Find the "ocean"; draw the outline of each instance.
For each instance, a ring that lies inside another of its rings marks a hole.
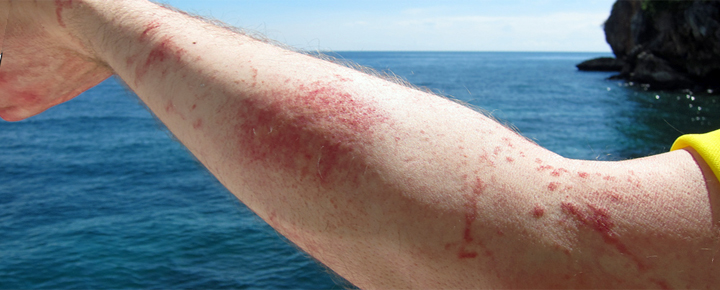
[[[69,288],[116,289],[122,288],[283,289],[342,289],[349,286],[280,236],[220,185],[218,181],[178,143],[133,94],[116,79],[109,79],[74,99],[27,120],[14,123],[0,122],[0,289]],[[330,55],[404,78],[415,85],[467,103],[491,115],[540,145],[565,157],[595,160],[623,160],[667,151],[675,138],[684,133],[708,132],[720,127],[720,104],[717,97],[692,92],[651,92],[640,86],[606,79],[613,73],[577,71],[575,64],[607,53],[515,52],[338,52]]]

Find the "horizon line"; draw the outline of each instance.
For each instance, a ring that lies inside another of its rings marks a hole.
[[[592,53],[613,54],[613,51],[581,51],[541,50],[534,51],[528,50],[529,51],[521,50],[391,50],[364,50],[300,50],[298,51],[311,53],[314,52],[326,53],[341,52],[479,52],[502,53]]]

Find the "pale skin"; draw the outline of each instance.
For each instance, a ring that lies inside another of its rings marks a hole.
[[[119,76],[175,135],[230,191],[280,233],[341,276],[361,288],[713,288],[720,284],[720,268],[714,262],[720,248],[718,182],[703,160],[690,148],[634,160],[611,162],[569,160],[540,147],[485,116],[454,102],[315,58],[295,53],[172,11],[143,0],[108,1],[76,0],[72,1],[0,1],[0,10],[12,8],[0,71],[0,117],[11,122],[25,119],[71,98],[113,74]]]

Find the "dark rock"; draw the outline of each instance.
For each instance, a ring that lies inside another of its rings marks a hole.
[[[635,67],[633,71],[629,73],[629,80],[641,83],[650,84],[653,89],[668,89],[689,88],[694,87],[694,84],[686,74],[676,70],[665,60],[656,56],[649,52],[643,51],[637,57],[635,61]]]
[[[577,68],[582,71],[621,71],[624,65],[624,62],[615,58],[611,57],[601,57],[597,58],[591,59],[576,65]]]
[[[675,0],[667,1],[626,1],[618,0],[613,6],[612,11],[604,26],[607,41],[611,47],[617,59],[623,60],[625,64],[618,77],[634,82],[648,84],[653,89],[712,89],[719,92],[720,86],[720,1],[706,1],[702,0],[684,1]]]

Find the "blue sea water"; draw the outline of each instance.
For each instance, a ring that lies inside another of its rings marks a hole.
[[[35,117],[16,123],[0,122],[0,288],[116,288],[340,289],[347,285],[282,238],[221,186],[164,128],[140,102],[115,79],[110,79],[76,98]],[[683,133],[706,132],[720,127],[720,106],[716,97],[686,92],[649,92],[640,87],[606,79],[611,73],[577,71],[574,64],[603,53],[486,52],[339,52],[333,56],[397,75],[416,85],[460,100],[484,110],[546,148],[567,157],[584,159],[621,160],[667,151],[673,140]]]

